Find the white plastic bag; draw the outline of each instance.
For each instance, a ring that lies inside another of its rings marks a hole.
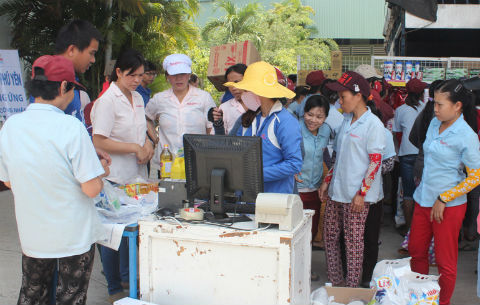
[[[410,258],[395,260],[384,260],[378,263],[374,270],[372,278],[371,287],[378,289],[375,297],[377,304],[384,305],[438,305],[438,300],[440,289],[438,282],[438,276],[419,274],[411,271],[410,264]]]
[[[322,287],[317,289],[311,293],[311,304],[314,305],[328,305],[329,303],[328,295],[326,289]]]
[[[127,195],[124,189],[118,188],[122,186],[115,186],[108,181],[104,179],[104,188],[100,194],[95,199],[97,210],[101,218],[104,223],[110,223],[129,224],[137,222],[142,216],[146,216],[156,211],[158,207],[158,193],[152,191],[146,194],[140,194],[132,197]],[[134,183],[145,183],[137,178],[136,178]]]
[[[405,304],[410,305],[438,305],[439,301],[440,287],[438,283],[439,276],[431,275],[424,275],[412,272],[403,278],[404,284],[403,286],[406,290],[406,296],[407,296]]]

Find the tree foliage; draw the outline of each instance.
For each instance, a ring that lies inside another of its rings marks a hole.
[[[272,9],[266,10],[257,4],[253,10],[252,3],[239,8],[232,1],[222,0],[217,2],[217,7],[225,12],[225,16],[217,20],[210,20],[202,30],[202,35],[206,44],[210,46],[244,40],[248,39],[254,41],[260,53],[262,60],[266,61],[279,68],[285,74],[296,73],[297,61],[298,56],[320,63],[320,67],[327,70],[330,65],[330,50],[337,50],[338,46],[334,40],[328,39],[310,38],[318,31],[313,25],[311,17],[314,13],[311,7],[302,5],[301,0],[286,0],[279,3],[275,3]],[[242,25],[236,24],[242,20]]]
[[[60,27],[74,19],[82,19],[90,21],[107,38],[110,32],[113,53],[111,58],[116,58],[122,49],[132,47],[142,52],[146,58],[157,63],[167,54],[186,49],[194,46],[199,37],[199,32],[191,18],[198,13],[198,0],[185,0],[181,1],[161,0],[149,1],[143,0],[7,0],[0,5],[0,15],[6,16],[12,26],[12,37],[11,46],[19,50],[19,55],[28,68],[37,57],[46,54],[53,54],[56,36]],[[105,63],[105,46],[108,40],[100,44],[100,49],[96,56],[97,62],[82,76],[82,80],[90,90],[91,97],[96,97],[102,82]]]

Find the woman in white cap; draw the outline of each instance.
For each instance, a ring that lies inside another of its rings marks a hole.
[[[263,167],[264,181],[264,191],[278,193],[293,193],[294,185],[294,175],[300,172],[302,165],[301,145],[302,137],[299,124],[295,117],[284,108],[278,99],[284,97],[290,99],[294,97],[295,93],[278,83],[275,68],[266,62],[257,62],[248,66],[241,82],[227,82],[225,86],[246,90],[241,96],[242,101],[249,110],[242,115],[241,119],[243,128],[239,129],[237,135],[242,136],[258,136],[262,138]]]
[[[167,80],[170,84],[171,88],[154,95],[147,105],[145,112],[148,120],[149,133],[159,145],[155,152],[153,162],[159,167],[160,155],[163,145],[168,144],[169,149],[174,155],[181,148],[183,148],[183,134],[209,134],[213,124],[207,121],[207,114],[209,109],[216,106],[210,94],[189,84],[192,61],[187,55],[181,54],[173,54],[166,57],[163,62],[163,66]],[[159,120],[158,140],[155,135],[153,122]]]

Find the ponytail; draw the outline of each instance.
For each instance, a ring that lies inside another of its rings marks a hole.
[[[461,102],[462,104],[462,112],[464,116],[464,120],[470,125],[472,129],[476,132],[478,131],[477,120],[477,113],[475,105],[475,95],[469,90],[464,87],[463,83],[455,79],[451,79],[441,84],[436,91],[442,93],[448,93],[449,97],[448,98],[450,102],[454,103]]]
[[[405,104],[417,110],[417,107],[420,106],[420,99],[423,94],[424,93],[419,93],[409,92],[405,100]]]
[[[261,110],[260,106],[256,111],[250,110],[250,109],[245,112],[242,116],[241,119],[242,126],[245,128],[249,128],[255,118]]]
[[[374,114],[381,120],[383,119],[381,113],[376,106],[374,100],[373,102],[373,98],[371,99],[370,97],[365,100],[367,100],[366,104],[370,109],[370,111]]]

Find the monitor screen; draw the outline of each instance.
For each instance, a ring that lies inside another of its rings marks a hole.
[[[222,202],[215,202],[221,204],[226,203],[223,198],[233,198],[237,201],[253,204],[256,200],[257,194],[263,192],[263,177],[262,144],[260,137],[249,137],[184,134],[185,165],[186,175],[187,196],[190,201],[194,199],[209,199],[211,208],[213,201],[218,201],[217,197],[221,192]],[[213,212],[220,212],[219,208],[212,208]],[[222,212],[230,212],[227,208]]]

